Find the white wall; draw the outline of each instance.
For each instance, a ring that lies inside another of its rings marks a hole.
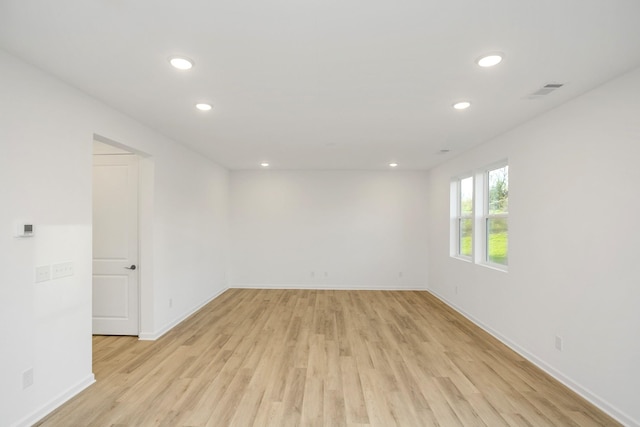
[[[425,172],[385,171],[381,172],[347,171],[237,171],[231,172],[232,262],[231,285],[239,287],[368,288],[426,288],[426,230],[427,206],[426,193],[428,189]]]
[[[636,222],[640,208],[640,194],[637,189],[640,179],[640,69],[586,94],[506,134],[435,169],[430,172],[430,241],[429,284],[431,290],[630,426],[640,424],[640,277],[637,260],[640,235]],[[509,272],[505,273],[449,258],[449,185],[451,178],[506,157],[510,160]],[[556,334],[564,339],[564,349],[560,352],[553,347]]]
[[[95,134],[123,144],[147,156],[140,166],[151,173],[142,177],[148,192],[142,196],[152,215],[152,219],[141,228],[149,247],[142,255],[141,273],[152,280],[142,331],[149,337],[156,336],[225,288],[224,275],[226,271],[228,178],[225,170],[93,99],[5,53],[0,51],[0,415],[0,425],[7,426],[29,424],[93,381],[91,366],[91,172],[92,142]],[[75,276],[34,284],[35,266],[67,261],[74,262]],[[27,239],[13,238],[14,222],[22,219],[33,221],[37,235]],[[22,373],[29,368],[34,369],[34,386],[22,390]],[[173,309],[168,306],[168,298],[173,298]],[[144,260],[153,260],[153,270]]]
[[[165,332],[201,305],[227,289],[226,281],[228,241],[228,172],[205,159],[173,144],[155,163],[156,187],[154,205],[154,272],[155,330],[156,334]],[[173,299],[173,308],[169,309],[169,299]]]
[[[640,132],[640,70],[620,78],[426,174],[418,172],[233,172],[230,179],[233,222],[232,284],[238,286],[268,286],[422,288],[428,283],[432,290],[627,423],[639,425],[640,341],[640,271],[636,265],[636,249],[640,234],[633,221],[640,207],[636,183],[640,181]],[[142,273],[152,280],[143,333],[155,337],[225,288],[229,174],[223,169],[85,95],[0,51],[0,425],[28,424],[91,382],[91,148],[94,134],[116,141],[148,156],[141,164],[149,192],[142,196],[152,215],[150,223],[142,224],[142,232],[151,248],[142,254]],[[449,258],[449,178],[508,156],[510,162],[510,272],[503,273]],[[65,261],[75,262],[75,276],[34,285],[34,266]],[[12,238],[15,220],[33,220],[37,235],[29,239]],[[22,372],[33,366],[35,385],[22,391]],[[564,337],[564,351],[554,350],[554,336]],[[154,269],[145,271],[145,260],[152,260]],[[429,265],[427,270],[427,230],[429,234]]]

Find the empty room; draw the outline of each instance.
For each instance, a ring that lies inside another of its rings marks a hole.
[[[640,209],[640,2],[633,0],[342,1],[104,0],[0,0],[0,427],[47,426],[640,426],[640,270],[637,265],[640,230],[632,224]]]

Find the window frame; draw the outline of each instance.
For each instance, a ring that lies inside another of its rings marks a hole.
[[[509,166],[508,158],[498,162],[492,163],[471,173],[461,174],[451,179],[451,206],[450,215],[451,219],[450,230],[450,253],[451,257],[469,262],[500,271],[507,272],[508,268],[509,253],[508,208],[506,213],[490,214],[489,204],[490,191],[489,172]],[[492,262],[489,258],[489,223],[491,219],[507,219],[507,264]],[[461,211],[462,207],[462,194],[461,189],[462,181],[472,177],[473,188],[472,195],[472,204],[473,208],[471,216],[463,216]],[[462,219],[468,219],[472,218],[472,229],[471,234],[472,244],[471,256],[461,254],[461,227]],[[509,184],[507,177],[507,189]]]
[[[475,213],[476,209],[475,202],[475,177],[473,173],[468,173],[455,178],[452,182],[452,194],[456,195],[452,199],[451,213],[452,217],[451,232],[451,256],[463,260],[470,262],[474,260],[476,234],[475,231]],[[462,181],[467,179],[472,179],[472,189],[471,193],[472,201],[472,212],[468,214],[462,214]],[[471,255],[466,255],[462,253],[462,234],[461,232],[463,220],[471,220]]]
[[[507,178],[509,165],[506,160],[501,162],[493,164],[484,168],[483,174],[483,195],[482,199],[483,207],[481,220],[482,224],[482,243],[483,247],[482,256],[480,259],[480,263],[486,266],[496,269],[506,271],[508,270],[508,222],[509,212],[490,214],[490,185],[489,174],[493,171],[507,167]],[[489,223],[491,219],[505,219],[507,222],[507,260],[506,264],[497,263],[490,260],[489,255]],[[507,179],[507,190],[509,184]]]

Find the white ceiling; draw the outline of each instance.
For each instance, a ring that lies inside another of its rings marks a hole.
[[[232,169],[256,169],[265,159],[276,169],[385,169],[390,161],[398,161],[400,169],[427,169],[466,149],[483,142],[610,79],[640,65],[640,0],[631,0],[229,0],[0,0],[0,46],[179,142]],[[482,69],[473,63],[483,52],[504,51],[506,60],[494,69]],[[168,57],[174,53],[195,59],[195,68],[185,73],[169,67]],[[527,96],[548,83],[566,83],[563,89],[533,101]],[[474,103],[468,111],[454,111],[450,105],[465,98]],[[194,109],[195,102],[210,102],[215,108],[207,114]]]

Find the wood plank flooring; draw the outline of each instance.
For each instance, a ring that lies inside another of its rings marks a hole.
[[[97,382],[36,425],[44,426],[373,426],[619,426],[614,420],[520,357],[427,292],[401,291],[262,290],[230,289],[156,342],[139,341],[131,337],[94,337],[94,370]]]

